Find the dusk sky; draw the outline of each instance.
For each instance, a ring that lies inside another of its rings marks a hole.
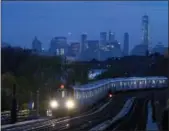
[[[70,41],[80,41],[80,36],[83,32],[87,32],[88,36],[88,39],[99,39],[99,32],[112,30],[111,31],[116,33],[116,39],[121,43],[123,48],[123,37],[125,32],[129,32],[130,42],[130,49],[136,45],[141,43],[141,18],[145,13],[149,16],[150,30],[150,39],[154,46],[156,44],[160,41],[166,46],[168,46],[168,2],[160,1],[162,2],[109,2],[111,1],[103,2],[99,1],[87,2],[58,2],[51,1],[49,2],[24,2],[18,1],[16,2],[2,2],[2,40],[9,43],[13,44],[15,46],[27,47],[30,48],[33,39],[36,35],[41,42],[42,42],[45,49],[48,49],[51,39],[56,36],[64,36],[68,37]],[[67,32],[71,32],[72,34],[70,37]]]

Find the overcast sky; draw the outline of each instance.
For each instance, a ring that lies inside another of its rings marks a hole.
[[[30,47],[33,39],[36,35],[43,44],[43,46],[46,50],[49,46],[51,39],[56,36],[64,36],[68,37],[70,41],[79,41],[81,33],[87,32],[89,39],[99,39],[99,33],[102,31],[107,31],[111,30],[116,33],[116,39],[119,40],[123,47],[123,37],[125,32],[129,32],[130,42],[130,48],[141,43],[141,18],[145,13],[149,16],[150,30],[150,35],[151,41],[154,45],[161,41],[166,47],[168,44],[168,2],[160,1],[162,2],[109,2],[111,1],[103,2],[96,1],[90,2],[58,2],[51,1],[49,2],[21,2],[2,2],[2,40],[6,42],[11,43],[15,46]],[[72,36],[68,35],[68,31],[72,33]]]

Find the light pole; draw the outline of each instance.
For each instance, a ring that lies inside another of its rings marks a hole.
[[[12,99],[12,103],[11,116],[11,122],[12,124],[17,122],[17,106],[16,93],[16,86],[14,83],[13,88],[13,92],[12,96],[13,94]]]
[[[37,116],[39,116],[39,88],[37,91]]]

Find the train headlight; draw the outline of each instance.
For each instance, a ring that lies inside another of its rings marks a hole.
[[[51,102],[50,100],[50,107],[53,108],[57,108],[58,106],[58,102],[56,100],[52,100]]]
[[[67,100],[66,105],[67,108],[70,109],[74,108],[75,106],[75,102],[72,100]]]

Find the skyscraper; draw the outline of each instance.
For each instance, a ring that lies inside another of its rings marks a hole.
[[[115,41],[115,33],[112,33],[110,30],[109,33],[109,42],[111,43]]]
[[[129,35],[126,31],[126,33],[124,33],[124,41],[123,54],[124,56],[128,56],[129,52]]]
[[[66,37],[56,37],[52,39],[51,42],[50,49],[50,53],[53,55],[62,55],[62,56],[67,54],[68,48],[67,40]]]
[[[80,43],[78,42],[72,42],[70,46],[70,54],[73,56],[77,56],[79,54],[80,50]]]
[[[42,50],[42,43],[36,38],[38,37],[35,37],[32,43],[32,50],[35,52],[40,53]]]
[[[145,50],[148,50],[149,46],[149,19],[147,15],[144,15],[142,18],[142,34],[143,32],[142,36],[143,34],[142,39],[144,41],[142,41],[145,46],[147,49]]]
[[[107,32],[100,32],[100,46],[105,46],[107,42]]]
[[[81,41],[80,50],[81,54],[84,50],[86,50],[87,47],[88,49],[87,40],[87,34],[85,33],[84,32],[81,36]]]

